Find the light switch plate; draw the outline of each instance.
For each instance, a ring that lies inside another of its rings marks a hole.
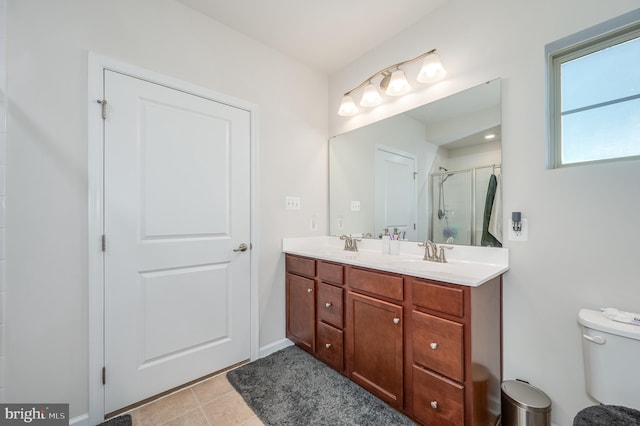
[[[351,201],[351,211],[354,212],[359,212],[360,210],[360,201]]]
[[[285,204],[286,210],[300,210],[301,206],[301,201],[299,197],[290,196],[286,196]]]

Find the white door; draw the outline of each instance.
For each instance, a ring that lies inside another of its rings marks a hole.
[[[416,160],[412,154],[404,153],[385,147],[377,146],[375,156],[375,235],[381,234],[386,227],[391,234],[395,227],[401,235],[412,241],[417,241],[417,217]]]
[[[250,251],[236,251],[241,244],[250,245],[250,112],[122,74],[105,70],[104,95],[109,107],[104,129],[104,231],[106,243],[104,257],[105,285],[105,412],[109,413],[164,391],[250,358]]]

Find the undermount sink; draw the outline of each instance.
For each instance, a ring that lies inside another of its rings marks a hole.
[[[389,262],[391,264],[395,264],[399,266],[403,265],[408,266],[413,268],[426,269],[432,269],[430,270],[439,269],[450,269],[453,262],[444,262],[446,263],[425,260],[422,258],[410,258],[402,257],[404,258],[390,259]]]
[[[450,264],[461,263],[461,262],[454,260],[447,260],[447,262],[441,262],[424,260],[423,258],[408,258],[404,257],[402,258],[394,259],[393,262],[410,263],[422,263],[430,265],[446,265]]]
[[[324,253],[329,256],[341,258],[352,258],[356,256],[361,252],[357,251],[351,251],[340,249],[327,249]]]
[[[420,262],[424,261],[423,259],[411,258],[400,258],[394,261],[405,262],[409,262],[411,263],[416,262]]]

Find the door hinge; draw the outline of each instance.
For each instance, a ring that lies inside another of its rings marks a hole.
[[[106,367],[103,366],[102,371],[102,384],[105,385],[106,385]]]
[[[106,250],[106,237],[104,233],[101,237],[101,249],[104,253]]]
[[[416,225],[414,222],[413,226],[413,230],[416,230]]]
[[[100,100],[97,100],[97,103],[101,104],[101,108],[102,118],[104,120],[106,120],[107,116],[107,101],[104,99]]]

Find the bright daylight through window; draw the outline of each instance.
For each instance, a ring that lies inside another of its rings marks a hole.
[[[561,50],[550,52],[549,63],[549,122],[550,126],[549,163],[551,168],[580,163],[640,156],[640,24],[636,23],[631,27],[584,41]]]

